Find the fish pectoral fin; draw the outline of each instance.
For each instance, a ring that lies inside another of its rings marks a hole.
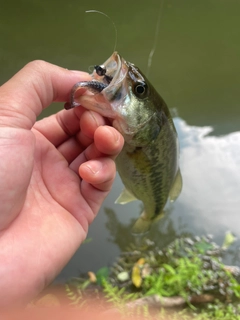
[[[120,204],[124,204],[128,203],[132,201],[138,200],[131,192],[126,189],[124,189],[116,200],[115,203]]]
[[[169,198],[171,202],[173,202],[177,199],[181,192],[182,188],[182,176],[180,170],[179,168],[174,181],[170,191],[169,194]]]

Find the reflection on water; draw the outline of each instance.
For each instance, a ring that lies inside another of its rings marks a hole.
[[[126,223],[122,223],[114,210],[109,208],[105,208],[105,212],[107,216],[107,220],[106,227],[109,233],[108,240],[112,243],[116,245],[121,251],[126,251],[132,243],[135,246],[140,246],[144,243],[144,239],[149,238],[156,243],[159,243],[159,239],[163,239],[160,241],[161,247],[175,239],[177,235],[175,230],[173,226],[173,222],[168,215],[172,214],[171,213],[171,209],[167,210],[166,211],[167,218],[161,219],[161,230],[159,230],[158,223],[153,224],[151,228],[151,232],[144,235],[132,235],[132,227],[136,219],[131,219]]]
[[[240,238],[239,218],[240,212],[240,198],[239,194],[240,186],[240,132],[236,132],[223,136],[215,136],[212,127],[202,127],[190,126],[183,120],[175,117],[174,121],[179,135],[181,150],[180,165],[183,178],[183,190],[176,202],[167,204],[164,217],[153,225],[147,237],[161,247],[169,243],[177,236],[184,234],[197,235],[212,234],[215,241],[221,244],[227,230],[233,231],[239,240]],[[89,270],[96,270],[103,266],[109,266],[114,260],[121,250],[125,250],[132,243],[136,243],[136,239],[131,233],[131,226],[141,212],[141,204],[137,201],[123,206],[114,204],[115,199],[117,198],[123,187],[119,178],[117,177],[110,195],[105,201],[96,219],[89,229],[89,236],[94,240],[90,243],[82,246],[58,278],[62,279]],[[232,252],[225,257],[227,263],[240,264],[238,247],[240,243],[238,240],[233,247]]]

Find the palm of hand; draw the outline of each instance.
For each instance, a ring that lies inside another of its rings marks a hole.
[[[32,131],[17,129],[16,140],[5,149],[6,170],[8,165],[12,168],[11,157],[15,154],[16,165],[14,171],[4,170],[9,173],[4,177],[15,185],[11,186],[7,182],[9,188],[5,190],[5,197],[12,197],[5,202],[14,204],[8,214],[9,218],[13,219],[1,233],[0,245],[6,249],[0,257],[2,261],[7,261],[6,268],[11,267],[16,275],[20,278],[23,270],[28,270],[28,275],[26,281],[22,281],[23,288],[17,290],[26,290],[31,296],[35,293],[30,291],[32,286],[31,279],[38,282],[33,286],[36,291],[41,290],[50,279],[55,277],[65,263],[69,260],[73,253],[86,236],[88,226],[94,218],[114,179],[113,170],[109,171],[109,166],[115,166],[111,159],[103,157],[110,152],[113,158],[119,150],[119,146],[108,148],[108,145],[113,145],[111,134],[106,136],[107,128],[103,126],[97,127],[96,123],[92,122],[89,111],[82,115],[83,123],[88,125],[84,130],[84,124],[78,139],[83,141],[84,147],[79,141],[75,142],[76,146],[76,152],[66,156],[67,151],[73,144],[72,137],[65,138],[56,148],[44,134],[45,131],[44,120],[37,123]],[[108,169],[93,175],[89,174],[85,164],[86,158],[91,162],[96,158]],[[99,115],[94,114],[100,124],[104,124],[104,120]],[[83,180],[79,177],[78,168],[84,162],[80,170]],[[60,254],[64,257],[64,262],[58,262]],[[110,176],[106,184],[106,175]],[[16,191],[11,194],[10,189]],[[42,273],[42,277],[36,277]]]

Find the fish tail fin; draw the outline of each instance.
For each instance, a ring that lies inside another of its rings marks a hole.
[[[141,216],[140,216],[133,226],[132,229],[132,233],[135,234],[144,234],[148,232],[152,224],[152,220],[147,220],[145,219]]]
[[[145,211],[143,211],[141,215],[134,224],[132,228],[132,234],[137,234],[139,235],[147,233],[150,229],[153,223],[157,221],[163,217],[164,215],[164,211],[163,211],[158,215],[152,219],[147,219],[147,214],[146,216]]]

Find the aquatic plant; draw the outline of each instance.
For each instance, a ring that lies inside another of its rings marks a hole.
[[[213,242],[210,237],[195,238],[181,238],[177,239],[164,249],[160,250],[151,242],[147,240],[147,246],[142,250],[132,250],[122,253],[113,266],[110,275],[109,281],[120,288],[124,286],[130,291],[138,290],[144,295],[151,295],[156,294],[167,297],[176,295],[180,295],[189,301],[189,296],[209,293],[215,296],[219,296],[229,302],[234,296],[240,297],[240,287],[235,277],[239,272],[239,268],[229,270],[221,261],[221,256],[224,250]],[[124,282],[118,275],[127,274]]]
[[[236,302],[240,296],[240,285],[237,279],[239,268],[226,266],[222,263],[221,258],[226,249],[215,244],[210,237],[199,237],[193,238],[183,237],[174,240],[170,245],[160,251],[153,242],[146,240],[141,248],[131,245],[128,251],[122,252],[114,264],[110,269],[105,267],[100,269],[96,274],[91,273],[86,277],[76,279],[70,284],[66,286],[66,293],[72,304],[77,305],[83,303],[87,291],[94,291],[96,295],[102,292],[105,299],[115,309],[124,314],[145,314],[147,318],[151,319],[151,306],[161,309],[158,319],[166,319],[160,316],[163,315],[162,307],[180,306],[184,308],[188,303],[192,310],[189,317],[189,310],[186,314],[182,313],[180,319],[192,319],[194,311],[196,320],[215,319],[228,319],[227,316],[238,320],[239,308]],[[207,307],[202,308],[196,307],[201,302],[208,302]]]
[[[187,302],[190,295],[195,294],[201,294],[203,286],[207,286],[208,280],[209,282],[209,277],[202,272],[203,266],[203,262],[197,257],[195,256],[190,259],[185,257],[180,258],[173,263],[167,264],[165,263],[160,267],[158,272],[155,272],[149,275],[144,279],[142,287],[143,287],[143,294],[148,295],[159,294],[157,295],[169,297],[179,295],[185,298]]]
[[[126,303],[127,303],[136,299],[140,296],[136,293],[127,293],[125,288],[124,287],[120,289],[117,287],[112,286],[107,280],[103,280],[103,291],[105,295],[107,302],[112,303],[115,308],[121,313],[126,314],[127,310],[126,309]],[[128,312],[128,315],[132,314],[132,312]]]

